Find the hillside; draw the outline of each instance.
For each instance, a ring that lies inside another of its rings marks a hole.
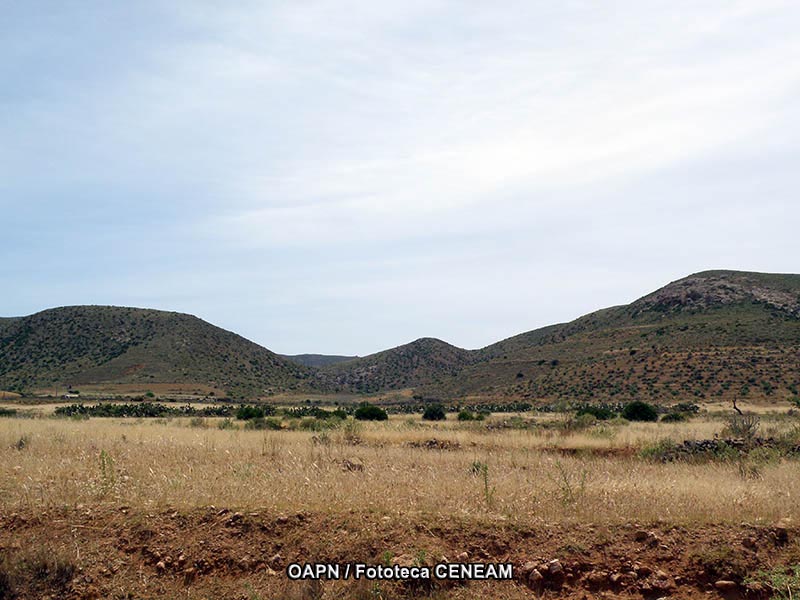
[[[376,392],[416,387],[423,385],[438,385],[457,375],[463,367],[471,363],[475,357],[471,352],[451,345],[435,338],[421,338],[410,343],[358,359],[332,365],[320,371],[318,378],[323,386],[333,391]]]
[[[202,383],[236,396],[267,396],[273,393],[379,393],[402,389],[427,398],[553,401],[626,401],[640,399],[662,402],[742,398],[772,400],[800,395],[800,276],[707,270],[676,281],[625,306],[602,309],[572,321],[530,331],[477,350],[465,350],[430,337],[364,357],[309,355],[284,357],[190,315],[142,309],[90,306],[51,309],[26,317],[0,318],[0,389],[19,390],[110,382],[122,384]]]
[[[156,383],[200,383],[224,390],[230,395],[264,395],[275,391],[304,390],[311,370],[286,360],[252,342],[191,315],[145,309],[99,306],[75,306],[47,310],[25,317],[0,320],[0,389],[27,390],[51,386],[82,385],[110,382],[143,384]]]
[[[298,355],[280,355],[284,358],[295,363],[309,367],[314,367],[314,368],[327,366],[349,361],[359,358],[358,356],[322,355],[324,354],[300,354]]]
[[[557,400],[625,401],[636,398],[658,401],[747,398],[781,399],[798,395],[800,372],[800,276],[720,271],[707,271],[678,280],[628,305],[597,311],[569,323],[552,326],[518,335],[478,351],[479,359],[442,385],[427,386],[424,393],[449,397],[478,396]]]

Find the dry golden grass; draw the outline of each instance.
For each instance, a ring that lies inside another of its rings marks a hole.
[[[635,456],[566,455],[546,448],[617,448],[659,438],[709,437],[720,430],[723,423],[714,420],[675,424],[634,424],[627,426],[605,426],[571,436],[512,430],[486,432],[450,421],[434,425],[396,417],[385,424],[367,424],[359,433],[364,443],[349,446],[341,429],[323,435],[300,431],[268,432],[218,429],[210,418],[208,428],[188,427],[189,419],[139,421],[103,419],[80,421],[48,419],[0,419],[0,507],[4,509],[113,504],[151,510],[211,505],[277,511],[371,511],[381,514],[444,514],[472,518],[526,521],[608,523],[663,520],[680,523],[799,521],[800,505],[796,499],[800,462],[781,461],[761,467],[761,479],[743,478],[735,464],[650,463]],[[434,438],[459,443],[458,450],[432,450],[408,446]],[[344,460],[363,465],[364,470],[344,471]],[[485,473],[472,467],[476,461],[487,466]]]

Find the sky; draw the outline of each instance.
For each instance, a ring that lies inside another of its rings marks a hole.
[[[83,304],[125,305],[189,312],[281,353],[367,354],[429,335],[469,349],[612,305],[624,304],[690,273],[715,268],[800,273],[800,4],[793,0],[510,1],[495,3],[436,0],[147,1],[0,1],[0,316],[24,315],[55,306]]]

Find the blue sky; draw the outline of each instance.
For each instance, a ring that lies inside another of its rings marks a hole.
[[[435,1],[188,2],[0,1],[0,283],[0,316],[20,315],[66,304],[116,304],[190,312],[280,352],[365,354],[430,335],[470,349],[613,304],[625,303],[686,274],[711,268],[800,273],[800,163],[800,4],[775,0],[475,3]]]

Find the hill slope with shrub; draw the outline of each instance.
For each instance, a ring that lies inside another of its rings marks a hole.
[[[0,320],[0,389],[27,390],[52,386],[81,385],[107,382],[120,383],[201,383],[223,389],[230,395],[266,395],[272,392],[307,389],[311,370],[288,360],[240,336],[212,325],[192,315],[147,309],[101,306],[74,306],[47,310],[25,317]]]
[[[657,402],[746,399],[788,399],[800,396],[800,276],[709,270],[680,279],[625,306],[606,308],[565,323],[530,331],[477,350],[465,350],[433,338],[425,338],[368,356],[339,361],[348,357],[284,358],[243,338],[185,314],[133,308],[86,306],[52,309],[26,317],[0,318],[0,389],[25,391],[46,386],[106,382],[129,383],[205,383],[237,396],[267,396],[273,393],[378,393],[409,389],[418,398],[544,401],[627,402],[634,400]],[[328,365],[315,367],[298,364],[296,360]]]
[[[425,386],[424,394],[447,397],[478,396],[557,400],[564,399],[623,401],[643,399],[648,401],[758,399],[784,399],[798,396],[800,385],[800,275],[780,275],[727,271],[707,271],[678,280],[630,304],[597,311],[568,323],[542,328],[504,340],[475,352],[480,357],[443,385]]]

